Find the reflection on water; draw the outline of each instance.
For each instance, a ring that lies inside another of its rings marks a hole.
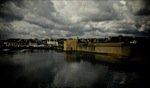
[[[93,87],[100,88],[118,88],[141,87],[146,86],[147,70],[143,70],[146,69],[146,65],[141,63],[132,63],[122,62],[121,60],[117,60],[115,56],[107,55],[96,54],[84,53],[62,52],[58,52],[49,50],[14,50],[12,51],[1,51],[0,56],[0,82],[0,88],[8,88],[12,87],[17,88],[43,88],[72,87],[77,88],[75,87],[90,88],[95,88]]]
[[[69,63],[65,65],[60,69],[56,75],[54,80],[54,84],[58,86],[67,86],[82,87],[90,87],[94,86],[94,83],[96,86],[96,82],[98,85],[98,82],[100,86],[104,86],[103,85],[105,82],[106,81],[105,78],[107,78],[108,68],[107,66],[96,66],[96,69],[95,66],[88,64],[90,63],[84,62],[86,63],[75,63],[69,64]]]
[[[82,52],[83,53],[79,52],[64,52],[64,60],[70,62],[77,62],[75,61],[79,62],[85,60],[83,61],[88,61],[92,63],[92,62],[95,63],[93,62],[97,63],[101,61],[102,63],[102,61],[105,62],[116,63],[120,63],[120,60],[116,58],[118,57],[114,55],[99,54],[90,53],[86,53]]]

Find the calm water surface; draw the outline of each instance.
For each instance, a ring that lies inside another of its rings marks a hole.
[[[71,53],[58,52],[50,50],[14,50],[12,51],[1,51],[0,56],[0,88],[130,88],[144,88],[144,86],[147,86],[147,75],[148,75],[147,71],[148,67],[147,67],[145,62],[139,62],[135,63],[129,62],[125,60],[121,61],[114,58],[116,57],[109,56],[107,55],[80,53]]]

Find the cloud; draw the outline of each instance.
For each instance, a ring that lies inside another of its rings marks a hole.
[[[106,0],[108,1],[100,0],[80,0],[82,1],[71,0],[67,1],[65,0],[59,1],[61,0],[23,0],[19,1],[15,0],[9,0],[7,1],[1,1],[0,4],[0,27],[1,33],[2,35],[6,35],[6,34],[11,37],[18,37],[21,35],[23,39],[25,35],[26,36],[25,38],[35,37],[39,38],[54,37],[105,37],[123,34],[123,35],[127,35],[129,34],[135,36],[141,33],[141,36],[148,36],[149,32],[149,28],[150,24],[149,19],[150,19],[149,14],[149,1],[147,0],[135,0],[131,1],[127,0]],[[16,27],[21,27],[19,28],[13,28],[14,24],[19,26]],[[9,32],[10,33],[14,33],[16,34],[10,36]]]
[[[11,2],[10,2],[6,4],[2,4],[0,7],[1,7],[0,10],[0,15],[1,13],[0,17],[3,19],[5,19],[5,21],[9,21],[8,22],[16,20],[22,20],[23,18],[22,14],[16,12],[20,11],[19,10],[19,7],[16,7],[15,3]],[[14,9],[14,10],[13,11],[13,9]]]
[[[144,5],[137,13],[137,15],[150,15],[150,1],[148,0],[143,0],[143,3],[142,4]],[[139,4],[141,5],[141,3]]]
[[[113,2],[109,1],[86,1],[82,0],[84,1],[61,1],[63,2],[57,1],[53,1],[54,5],[54,7],[55,7],[58,14],[59,18],[70,23],[75,23],[83,21],[96,21],[107,20],[111,20],[117,18],[113,15],[115,14],[114,9],[112,9],[113,5]],[[62,3],[64,4],[61,4]],[[113,17],[115,18],[112,18]]]

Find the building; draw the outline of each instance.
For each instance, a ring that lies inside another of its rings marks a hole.
[[[17,43],[21,40],[19,39],[8,39],[8,40],[4,42],[4,46],[9,47],[19,47],[19,43]]]
[[[58,46],[58,41],[55,39],[49,39],[45,42],[47,42],[47,45],[54,46]]]

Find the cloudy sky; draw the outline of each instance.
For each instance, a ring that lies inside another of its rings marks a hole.
[[[0,0],[0,37],[1,39],[12,38],[45,38],[54,37],[58,38],[62,37],[64,38],[77,37],[82,38],[101,37],[116,36],[120,35],[131,36],[150,36],[150,1],[148,0]]]

